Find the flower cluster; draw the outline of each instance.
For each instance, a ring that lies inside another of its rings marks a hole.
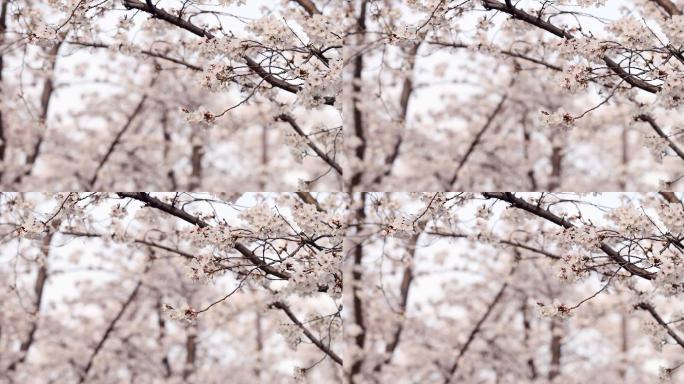
[[[606,218],[617,224],[617,230],[625,236],[636,237],[642,237],[647,235],[653,227],[652,224],[646,216],[635,207],[630,205],[623,205],[623,206],[610,210],[606,216]]]
[[[564,70],[561,78],[560,87],[572,93],[587,89],[592,73],[591,67],[584,65],[577,65],[573,64]]]
[[[644,135],[644,146],[648,149],[652,156],[658,163],[662,163],[662,161],[666,154],[667,154],[668,144],[667,140],[655,134]]]
[[[193,309],[187,305],[182,308],[177,309],[172,306],[168,304],[164,304],[162,308],[166,315],[173,320],[178,321],[189,323],[194,323],[197,318],[197,312]]]
[[[301,345],[303,336],[300,327],[295,324],[281,324],[278,328],[278,332],[285,340],[290,349],[296,351],[299,344]]]
[[[231,228],[226,225],[217,225],[219,226],[195,227],[187,231],[182,233],[183,237],[190,241],[193,246],[201,248],[217,248],[221,250],[229,250],[233,248],[237,237],[231,232]]]
[[[19,235],[25,238],[30,239],[38,239],[42,237],[46,229],[45,224],[33,217],[28,217],[18,229]]]
[[[562,109],[556,111],[551,113],[545,111],[541,111],[542,116],[542,120],[545,125],[552,128],[567,129],[572,128],[574,125],[575,119],[570,113],[566,112]]]
[[[208,128],[212,126],[215,120],[215,116],[210,112],[203,106],[200,106],[197,110],[193,111],[183,108],[181,111],[186,114],[186,121],[196,128],[204,129]]]
[[[658,99],[662,105],[666,108],[674,109],[680,106],[684,103],[684,76],[678,74],[674,74],[668,77],[658,93]]]

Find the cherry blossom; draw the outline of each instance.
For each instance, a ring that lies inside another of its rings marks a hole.
[[[83,1],[21,1],[2,1],[0,37],[2,94],[0,101],[0,184],[7,190],[247,190],[294,191],[300,179],[306,181],[307,190],[339,190],[342,183],[342,136],[341,113],[342,27],[337,21],[344,15],[339,4],[316,1],[221,1],[201,2],[120,0],[109,2]]]
[[[635,383],[680,380],[684,343],[681,306],[684,250],[681,243],[682,195],[671,193],[506,193],[394,193],[354,193],[345,253],[344,325],[346,332],[345,382],[495,383],[543,382],[564,383],[603,382]],[[398,227],[400,223],[414,223],[401,238],[386,229]]]
[[[282,382],[334,382],[341,374],[341,290],[342,224],[346,219],[346,196],[339,194],[281,194],[137,193],[0,193],[0,214],[3,223],[0,280],[4,282],[0,292],[0,351],[3,357],[0,382],[90,382],[221,383],[228,377],[239,382],[267,381]],[[271,225],[274,231],[264,231],[263,225]]]
[[[674,190],[683,179],[682,121],[682,3],[670,0],[588,1],[545,0],[399,1],[394,0],[351,2],[349,14],[345,104],[350,106],[345,112],[346,187],[360,191],[510,190],[527,191],[547,190],[598,191],[630,190],[651,191],[663,184]]]

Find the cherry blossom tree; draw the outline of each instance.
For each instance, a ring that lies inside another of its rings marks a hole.
[[[681,380],[684,348],[684,308],[681,304],[684,248],[684,207],[681,194],[638,194],[612,193],[584,195],[569,193],[452,193],[355,193],[345,255],[345,325],[347,346],[345,381],[351,383],[391,382],[408,383],[509,383],[534,382],[571,383],[604,382],[636,383]]]
[[[342,278],[340,268],[347,202],[343,194],[312,195],[306,192],[297,194],[81,193],[35,194],[3,193],[0,199],[2,230],[0,274],[0,381],[10,383],[112,383],[135,382],[158,383],[289,382],[335,382],[341,380],[342,360],[340,356]]]
[[[137,1],[50,0],[46,2],[2,0],[0,16],[0,72],[2,79],[0,134],[0,180],[5,190],[198,190],[279,190],[340,189],[342,171],[339,161],[342,138],[340,111],[342,34],[338,23],[342,10],[334,2],[294,1]]]
[[[679,189],[683,175],[684,147],[682,140],[682,26],[684,3],[673,0],[408,0],[357,0],[348,11],[354,20],[348,28],[349,43],[345,75],[347,112],[345,120],[349,169],[348,187],[358,191],[392,191],[409,189],[416,191],[442,190],[593,191]]]

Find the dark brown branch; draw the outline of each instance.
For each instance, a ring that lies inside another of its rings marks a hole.
[[[656,3],[667,12],[670,16],[677,15],[682,15],[682,12],[672,1],[668,0],[652,0]]]
[[[7,144],[7,137],[5,133],[5,129],[3,117],[3,108],[4,107],[0,106],[0,163],[4,164],[5,160]],[[7,11],[9,0],[3,0],[2,5],[0,9],[0,45],[4,44],[6,27]],[[0,53],[0,84],[2,84],[3,76],[4,65],[4,61],[2,53]],[[0,170],[0,183],[3,175],[3,170]]]
[[[636,117],[637,120],[643,121],[648,123],[652,128],[662,139],[666,140],[670,148],[684,161],[684,151],[666,134],[663,131],[652,116],[645,114],[641,114]]]
[[[550,161],[551,165],[551,172],[547,191],[554,191],[560,186],[561,176],[563,168],[563,148],[558,145],[553,145],[552,150]]]
[[[153,16],[182,28],[200,37],[205,37],[210,39],[214,37],[211,33],[177,16],[173,15],[162,9],[156,7],[149,2],[145,3],[137,0],[123,0],[123,5],[128,9],[137,9],[149,13]]]
[[[493,10],[497,10],[509,14],[514,17],[551,33],[559,37],[571,40],[575,38],[570,32],[556,26],[540,18],[515,7],[509,1],[506,5],[495,0],[483,0],[483,4],[486,9]],[[635,76],[630,74],[626,71],[616,62],[605,54],[602,58],[606,65],[623,80],[633,86],[651,93],[657,93],[661,88],[651,84]]]
[[[528,304],[527,306],[528,297],[524,297],[522,301],[521,310],[522,320],[524,332],[523,336],[524,346],[528,349],[530,344],[531,328],[531,324],[530,320],[528,316]],[[534,381],[538,376],[534,358],[531,354],[527,360],[527,365],[529,369],[530,374],[529,375],[531,380]]]
[[[124,198],[131,198],[142,202],[149,206],[160,210],[201,228],[209,227],[208,223],[189,213],[164,202],[144,192],[135,192],[131,193],[125,192],[119,192],[118,195]],[[248,248],[240,242],[236,242],[234,248],[257,267],[267,274],[283,279],[290,279],[290,274],[286,272],[277,270],[256,255]]]
[[[364,162],[366,150],[366,141],[363,114],[359,106],[361,102],[361,95],[362,89],[361,87],[364,64],[363,52],[358,52],[353,63],[352,97],[353,123],[354,134],[360,143],[354,148],[354,154],[360,163]],[[366,24],[367,0],[363,0],[361,4],[361,10],[357,20],[357,30],[358,36],[364,36],[366,29]],[[363,174],[363,170],[356,170],[351,176],[349,189],[352,191],[360,184]]]
[[[509,14],[515,18],[536,26],[549,32],[559,37],[568,39],[572,39],[575,37],[567,31],[552,24],[538,17],[532,15],[520,9],[516,8],[509,3],[505,4],[495,0],[483,0],[482,2],[485,8],[489,10],[497,10]]]
[[[670,203],[673,203],[682,204],[682,201],[678,198],[674,192],[659,192],[659,193],[664,199]]]
[[[678,345],[684,348],[684,339],[680,336],[669,326],[668,322],[664,321],[651,304],[645,303],[642,302],[636,306],[636,308],[648,311],[658,324],[665,328],[667,332],[675,341]]]
[[[321,212],[325,211],[317,200],[308,192],[296,192],[296,195],[304,202],[315,206],[317,211]]]
[[[192,139],[193,143],[191,153],[190,161],[191,165],[191,173],[190,182],[187,188],[191,191],[193,191],[200,187],[202,179],[202,161],[205,153],[204,146],[200,142],[196,142]],[[193,135],[195,134],[193,131]]]
[[[314,1],[308,0],[292,0],[297,3],[311,16],[316,15],[321,13],[313,2]]]
[[[301,89],[299,86],[293,85],[277,77],[265,69],[257,62],[249,56],[243,55],[243,58],[246,62],[249,68],[267,82],[272,85],[278,88],[282,89],[291,93],[298,93]]]
[[[602,57],[607,66],[621,78],[631,85],[651,93],[656,93],[662,89],[658,86],[653,85],[630,74],[621,67],[621,66],[606,55]]]
[[[293,323],[299,327],[307,338],[319,349],[327,355],[336,363],[339,365],[343,365],[343,360],[333,351],[319,339],[300,321],[286,304],[282,302],[275,302],[271,305],[274,307],[282,310],[290,319]]]
[[[305,140],[308,146],[324,161],[331,167],[340,175],[342,175],[342,169],[339,164],[325,152],[305,134],[293,117],[287,114],[282,114],[278,116],[278,119],[287,122],[298,135]]]
[[[363,276],[363,268],[362,263],[364,250],[362,240],[358,243],[353,245],[353,260],[351,278],[351,284],[353,315],[353,322],[359,329],[358,333],[354,336],[355,347],[362,351],[365,347],[366,335],[366,328],[363,302],[361,296],[361,287]],[[354,213],[354,218],[358,224],[363,224],[365,220],[366,216],[365,210],[367,194],[361,191],[359,204]],[[356,376],[360,373],[363,363],[363,358],[355,358],[352,363],[349,372],[349,382],[353,384],[357,381]]]
[[[485,198],[493,198],[507,202],[513,207],[524,210],[537,216],[567,229],[576,227],[575,225],[547,210],[535,205],[529,203],[523,199],[516,197],[513,193],[507,192],[498,192],[494,193],[482,193]],[[609,245],[602,240],[599,247],[608,257],[631,274],[636,275],[645,279],[650,280],[655,279],[655,274],[644,269],[627,261],[616,251]]]
[[[187,380],[194,371],[195,370],[195,366],[197,347],[197,323],[192,323],[187,326],[186,333],[186,357],[185,364],[183,370],[182,376],[184,380],[188,381]]]
[[[151,2],[145,3],[135,0],[123,0],[123,5],[128,9],[137,9],[148,13],[155,17],[170,23],[188,31],[200,37],[211,39],[215,37],[212,33],[166,11],[151,4]],[[262,67],[257,61],[245,54],[240,57],[246,62],[249,69],[258,75],[265,81],[273,86],[295,94],[301,90],[301,87],[289,83],[277,77]],[[323,102],[327,105],[332,105],[336,102],[334,97],[325,97]]]
[[[164,377],[168,378],[172,375],[171,367],[168,356],[164,350],[164,343],[166,336],[166,322],[164,318],[163,312],[162,295],[160,294],[157,299],[156,308],[157,322],[159,330],[157,340],[158,345],[162,351],[163,356],[161,360],[161,363],[164,369]]]
[[[560,373],[560,365],[562,353],[562,337],[557,331],[560,325],[557,318],[552,318],[550,322],[550,329],[549,334],[551,335],[551,339],[549,347],[551,358],[550,365],[548,373],[548,379],[551,383]]]

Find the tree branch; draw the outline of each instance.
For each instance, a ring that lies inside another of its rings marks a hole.
[[[512,206],[516,208],[521,209],[567,229],[576,227],[572,223],[556,215],[551,212],[540,207],[529,203],[523,199],[516,197],[512,192],[498,192],[494,193],[483,193],[484,198],[493,198],[507,202]],[[626,260],[606,242],[602,241],[599,248],[611,259],[624,269],[633,274],[648,280],[653,280],[655,277],[655,273],[646,270],[631,263]]]
[[[292,0],[295,2],[299,4],[310,16],[317,15],[321,14],[321,13],[313,2],[314,1],[308,0]]]
[[[186,67],[195,71],[202,71],[203,69],[196,65],[188,63],[180,59],[175,58],[167,56],[166,55],[148,50],[141,50],[137,51],[143,54],[148,56],[157,58],[171,62],[177,64],[182,65]],[[66,43],[73,45],[84,46],[82,47],[99,48],[107,49],[113,46],[107,44],[73,41],[66,41]]]
[[[543,249],[536,248],[528,245],[513,241],[509,240],[502,239],[498,239],[497,242],[517,248],[519,248],[543,255],[550,258],[558,260],[562,258],[559,255],[551,253]],[[468,235],[456,233],[438,232],[430,231],[425,234],[443,237],[462,238],[467,238]]]
[[[663,320],[661,316],[657,313],[654,307],[650,304],[644,302],[637,304],[636,308],[648,311],[658,324],[665,328],[667,332],[675,341],[679,345],[684,348],[684,339],[680,336],[671,328],[667,322]]]
[[[323,209],[319,202],[308,192],[296,192],[296,195],[304,202],[308,204],[314,205],[317,211],[320,212],[325,212],[325,209]]]
[[[148,96],[144,95],[133,111],[129,116],[126,122],[123,126],[115,136],[113,140],[110,144],[107,151],[97,166],[88,184],[89,190],[92,190],[98,178],[100,171],[107,161],[120,141],[124,133],[128,130],[136,116],[139,114]]]
[[[196,257],[190,253],[161,244],[154,242],[142,239],[134,239],[133,242],[138,244],[145,245],[151,247],[160,249],[168,252],[173,253],[188,259],[195,259]],[[64,235],[80,237],[98,238],[103,237],[103,235],[94,233],[81,232],[69,231],[61,231],[60,234]]]
[[[9,371],[14,371],[18,365],[25,361],[32,346],[35,340],[35,336],[38,326],[38,313],[40,312],[45,286],[48,276],[48,269],[46,263],[50,253],[50,246],[54,233],[50,231],[45,236],[42,241],[41,252],[46,260],[39,266],[34,286],[35,301],[33,314],[35,317],[31,322],[28,333],[27,338],[21,342],[19,350],[20,355],[18,359],[10,364],[7,369]]]
[[[205,228],[210,226],[208,223],[189,213],[164,202],[144,192],[135,192],[131,193],[123,192],[119,192],[118,195],[124,198],[131,198],[142,202],[149,206],[160,210],[201,228]],[[257,267],[265,273],[285,280],[289,279],[291,275],[287,272],[281,271],[269,265],[255,254],[247,247],[241,243],[236,241],[234,248]],[[319,287],[319,291],[324,288],[327,289],[327,287]]]
[[[551,33],[559,37],[569,40],[575,39],[571,33],[535,16],[515,7],[508,1],[506,5],[495,0],[483,0],[484,8],[490,10],[497,10],[509,14],[514,17]],[[622,79],[631,85],[651,93],[657,93],[661,88],[651,84],[635,76],[630,74],[626,71],[616,62],[605,54],[602,58],[608,67]]]
[[[363,164],[366,152],[366,140],[363,113],[359,107],[361,101],[362,79],[364,64],[363,52],[358,52],[355,57],[353,63],[352,97],[353,123],[354,134],[359,141],[359,145],[355,146],[354,153],[355,157]],[[356,22],[357,26],[357,32],[360,39],[365,35],[366,25],[367,0],[363,0],[361,4],[361,10]],[[363,173],[361,168],[353,173],[350,179],[350,184],[349,188],[351,192],[360,184]]]
[[[416,63],[416,57],[422,43],[421,40],[412,46],[408,53],[407,59],[408,63],[407,74],[403,83],[399,102],[400,112],[401,130],[393,147],[391,152],[385,158],[385,162],[386,170],[382,173],[376,176],[373,181],[374,184],[379,184],[383,178],[391,174],[395,163],[400,153],[404,132],[406,130],[409,102],[414,90],[413,74]]]
[[[662,191],[658,193],[664,198],[664,199],[670,203],[673,203],[682,204],[682,201],[678,198],[674,192],[668,192]]]
[[[481,138],[490,126],[493,121],[498,114],[501,110],[503,105],[507,98],[507,95],[504,95],[497,105],[493,111],[488,117],[485,123],[482,127],[478,132],[461,159],[458,165],[454,174],[449,181],[448,185],[453,187],[454,183],[457,181],[459,173],[478,144]]]
[[[137,0],[123,0],[123,5],[128,9],[137,9],[149,13],[155,17],[170,23],[188,31],[200,37],[211,39],[215,37],[212,33],[191,23],[160,8],[156,7],[149,2],[147,4]],[[260,65],[257,61],[245,54],[240,57],[246,62],[248,67],[265,81],[273,86],[295,94],[301,91],[301,87],[289,83],[275,76]],[[332,105],[336,102],[334,97],[324,97],[324,104],[328,105]]]
[[[0,163],[4,164],[5,162],[7,143],[7,138],[5,133],[5,129],[3,117],[3,112],[4,106],[0,106]],[[3,0],[0,10],[0,45],[4,45],[6,26],[7,12],[9,1],[7,0]],[[4,64],[3,54],[0,51],[0,84],[2,83]],[[2,182],[3,170],[0,170],[0,183]]]
[[[658,135],[665,140],[666,140],[670,148],[673,149],[676,154],[684,161],[684,151],[667,135],[663,131],[658,124],[657,124],[652,116],[645,114],[641,114],[636,117],[636,120],[647,122]]]
[[[404,319],[407,308],[410,289],[414,279],[414,268],[410,261],[404,268],[399,295],[400,299],[399,308]],[[400,342],[404,327],[402,319],[397,326],[391,338],[387,343],[385,349],[385,359],[374,367],[374,371],[378,372],[382,370],[383,365],[390,363]],[[422,222],[419,227],[419,231],[412,235],[408,242],[406,249],[408,253],[408,259],[413,260],[415,256],[418,241],[424,229],[426,223]]]
[[[667,12],[670,16],[677,15],[682,15],[682,12],[672,1],[668,0],[652,0],[656,3]]]
[[[307,144],[318,156],[329,165],[340,175],[342,175],[342,169],[339,164],[335,163],[337,162],[321,149],[306,135],[298,124],[293,117],[287,114],[280,114],[277,118],[288,123],[297,134],[305,140]]]
[[[80,376],[78,383],[81,384],[85,382],[87,378],[95,358],[114,329],[117,323],[123,315],[128,306],[133,302],[136,297],[139,290],[142,285],[142,280],[139,280],[131,293],[123,304],[121,308],[114,318],[111,321],[91,354],[83,371]],[[147,266],[145,270],[146,272],[148,267]]]
[[[322,351],[332,359],[336,363],[339,365],[343,365],[343,360],[333,351],[329,347],[319,340],[316,336],[312,334],[310,330],[300,321],[286,304],[278,301],[273,303],[272,306],[276,308],[280,309],[290,318],[293,323],[299,327],[307,338]]]
[[[362,297],[361,287],[363,275],[363,267],[362,262],[364,253],[363,242],[359,241],[357,244],[353,244],[353,262],[351,272],[351,289],[353,313],[353,323],[359,328],[358,332],[354,337],[355,347],[361,351],[365,348],[366,334],[366,330],[364,308]],[[360,199],[357,203],[358,205],[354,213],[353,219],[360,225],[365,221],[366,216],[365,209],[367,196],[366,192],[360,192]],[[361,371],[364,359],[360,358],[354,358],[349,371],[349,382],[352,384],[357,381],[356,377]],[[359,226],[356,231],[360,231]]]
[[[501,299],[509,283],[504,283],[499,290],[492,301],[487,308],[485,312],[471,331],[465,343],[460,348],[455,361],[449,370],[449,375],[445,377],[444,384],[449,384],[453,378],[459,366],[460,361],[467,351],[471,343],[474,341],[475,337],[479,332],[483,324],[489,316],[492,311]]]

